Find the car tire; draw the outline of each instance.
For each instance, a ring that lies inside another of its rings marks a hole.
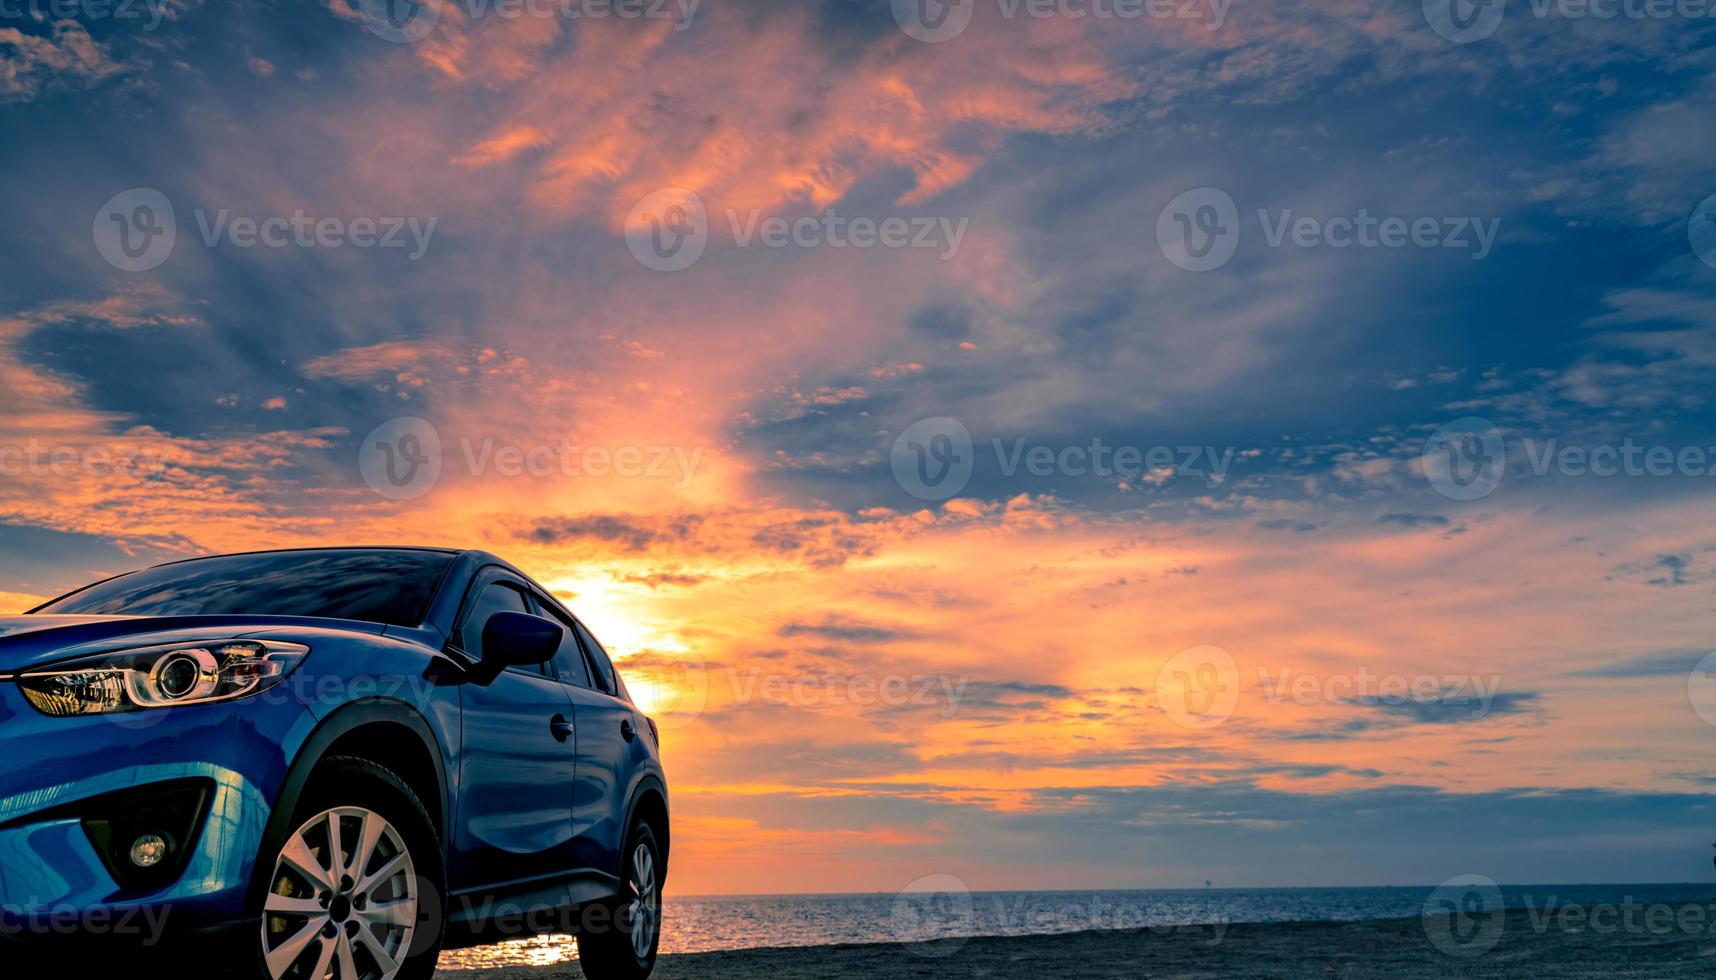
[[[258,975],[265,980],[319,980],[330,964],[343,980],[351,973],[358,980],[430,980],[445,936],[445,871],[442,842],[422,801],[397,774],[378,764],[355,757],[333,757],[319,764],[289,823],[289,836],[257,863],[257,874],[269,876],[264,883],[259,937],[255,941]],[[338,852],[328,845],[337,833]]]
[[[647,822],[635,822],[622,853],[622,892],[604,904],[607,913],[594,922],[588,915],[578,937],[580,966],[587,980],[645,980],[655,967],[661,934],[662,889],[667,865],[653,829]]]

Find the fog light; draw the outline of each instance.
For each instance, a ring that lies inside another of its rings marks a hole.
[[[145,834],[138,837],[131,847],[129,854],[131,862],[139,868],[149,868],[159,864],[168,854],[168,844],[161,836],[154,834]]]

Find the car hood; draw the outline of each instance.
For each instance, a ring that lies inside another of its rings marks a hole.
[[[54,615],[0,616],[0,674],[13,673],[74,657],[139,646],[235,638],[260,633],[276,634],[296,628],[379,634],[385,629],[383,625],[346,620],[282,616],[241,616],[233,615],[149,617]]]

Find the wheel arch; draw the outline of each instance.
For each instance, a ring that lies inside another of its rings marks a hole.
[[[662,877],[665,882],[667,864],[671,848],[671,830],[666,786],[660,778],[652,774],[643,778],[633,792],[627,810],[625,827],[629,829],[639,819],[647,820],[656,832],[662,860]]]
[[[290,821],[319,764],[335,756],[356,756],[393,770],[416,793],[433,820],[444,849],[448,838],[450,811],[446,765],[437,736],[425,718],[411,706],[397,700],[374,698],[347,704],[326,717],[306,739],[288,771],[263,831],[261,861],[280,847],[293,829]],[[260,913],[266,882],[264,875],[253,875],[245,909]]]

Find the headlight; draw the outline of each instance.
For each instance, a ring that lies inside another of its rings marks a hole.
[[[255,694],[275,685],[308,654],[307,646],[273,641],[235,640],[196,644],[167,645],[116,652],[62,664],[46,670],[20,675],[16,680],[28,700],[37,709],[50,716],[65,717],[158,708],[231,699]]]

